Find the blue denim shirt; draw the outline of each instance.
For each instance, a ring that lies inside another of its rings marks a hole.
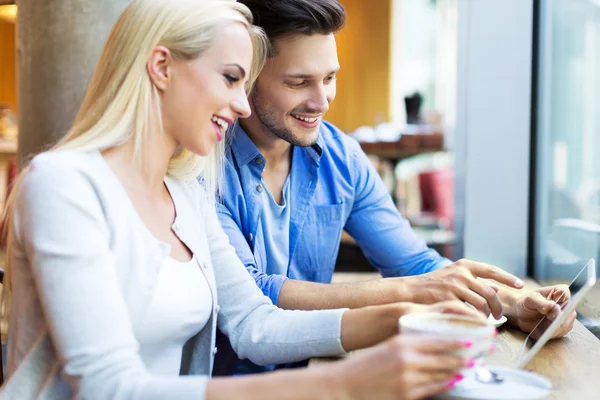
[[[292,160],[290,197],[291,215],[289,237],[289,263],[287,276],[266,274],[265,244],[260,222],[260,217],[263,205],[260,194],[261,177],[265,164],[265,159],[241,127],[236,122],[231,143],[227,147],[222,202],[218,210],[220,221],[238,255],[265,295],[277,305],[280,290],[285,280],[289,278],[330,284],[339,249],[342,230],[346,230],[356,241],[371,264],[377,268],[384,277],[424,274],[452,263],[427,247],[425,242],[413,232],[407,220],[400,215],[379,175],[361,148],[358,142],[327,122],[322,122],[317,143],[311,147],[294,147]]]
[[[369,261],[386,277],[414,275],[430,272],[451,262],[427,247],[424,241],[413,232],[407,220],[400,215],[379,175],[360,147],[359,143],[327,122],[322,122],[317,142],[314,146],[305,148],[295,146],[292,161],[290,204],[291,209],[288,276],[267,275],[265,245],[260,220],[263,205],[259,190],[265,159],[241,127],[236,124],[231,144],[227,148],[222,203],[219,207],[219,218],[238,255],[263,292],[276,305],[282,284],[288,278],[327,283],[331,281],[343,228],[355,239]]]

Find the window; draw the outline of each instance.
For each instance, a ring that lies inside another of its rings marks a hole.
[[[534,205],[534,233],[535,277],[541,279],[567,279],[573,277],[583,262],[592,257],[600,261],[600,0],[545,0],[539,2],[540,12],[538,75],[538,107]]]

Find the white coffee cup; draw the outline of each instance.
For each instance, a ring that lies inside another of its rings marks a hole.
[[[465,342],[466,346],[458,352],[462,356],[467,359],[472,359],[480,361],[489,354],[491,349],[496,330],[494,326],[472,317],[460,315],[436,313],[417,312],[405,315],[399,319],[400,331],[401,334],[419,334],[447,339],[459,340]]]

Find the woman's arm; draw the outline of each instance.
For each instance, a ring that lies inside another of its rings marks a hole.
[[[397,399],[409,400],[425,398],[444,392],[461,380],[460,370],[466,367],[469,362],[451,353],[463,348],[467,345],[459,341],[449,341],[421,336],[404,335],[394,337],[375,347],[358,353],[338,362],[319,365],[300,370],[291,370],[231,379],[213,379],[207,386],[207,400],[226,400],[233,399],[256,400],[299,400],[304,399],[327,400],[364,400]]]
[[[343,399],[338,395],[334,377],[329,372],[329,365],[312,368],[285,370],[271,373],[230,378],[213,378],[207,386],[206,400],[229,400],[233,399],[248,400],[297,400],[312,399],[316,400]]]

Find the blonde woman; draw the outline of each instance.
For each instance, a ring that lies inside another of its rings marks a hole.
[[[247,274],[218,223],[212,199],[218,187],[225,131],[236,118],[250,115],[245,89],[263,64],[266,42],[243,5],[223,0],[134,0],[117,22],[108,39],[76,121],[64,139],[51,150],[34,158],[19,180],[8,205],[9,231],[7,287],[9,302],[8,380],[1,395],[16,400],[73,398],[92,399],[330,399],[418,398],[445,390],[461,377],[456,374],[469,362],[450,354],[467,343],[394,336],[399,315],[416,310],[474,313],[461,304],[445,303],[433,307],[399,304],[353,310],[285,311],[274,307]],[[238,354],[259,364],[290,362],[314,356],[333,356],[391,338],[373,349],[326,367],[236,379],[209,379],[216,350],[214,343],[217,326],[227,335]],[[205,178],[203,188],[194,181],[199,173]]]

